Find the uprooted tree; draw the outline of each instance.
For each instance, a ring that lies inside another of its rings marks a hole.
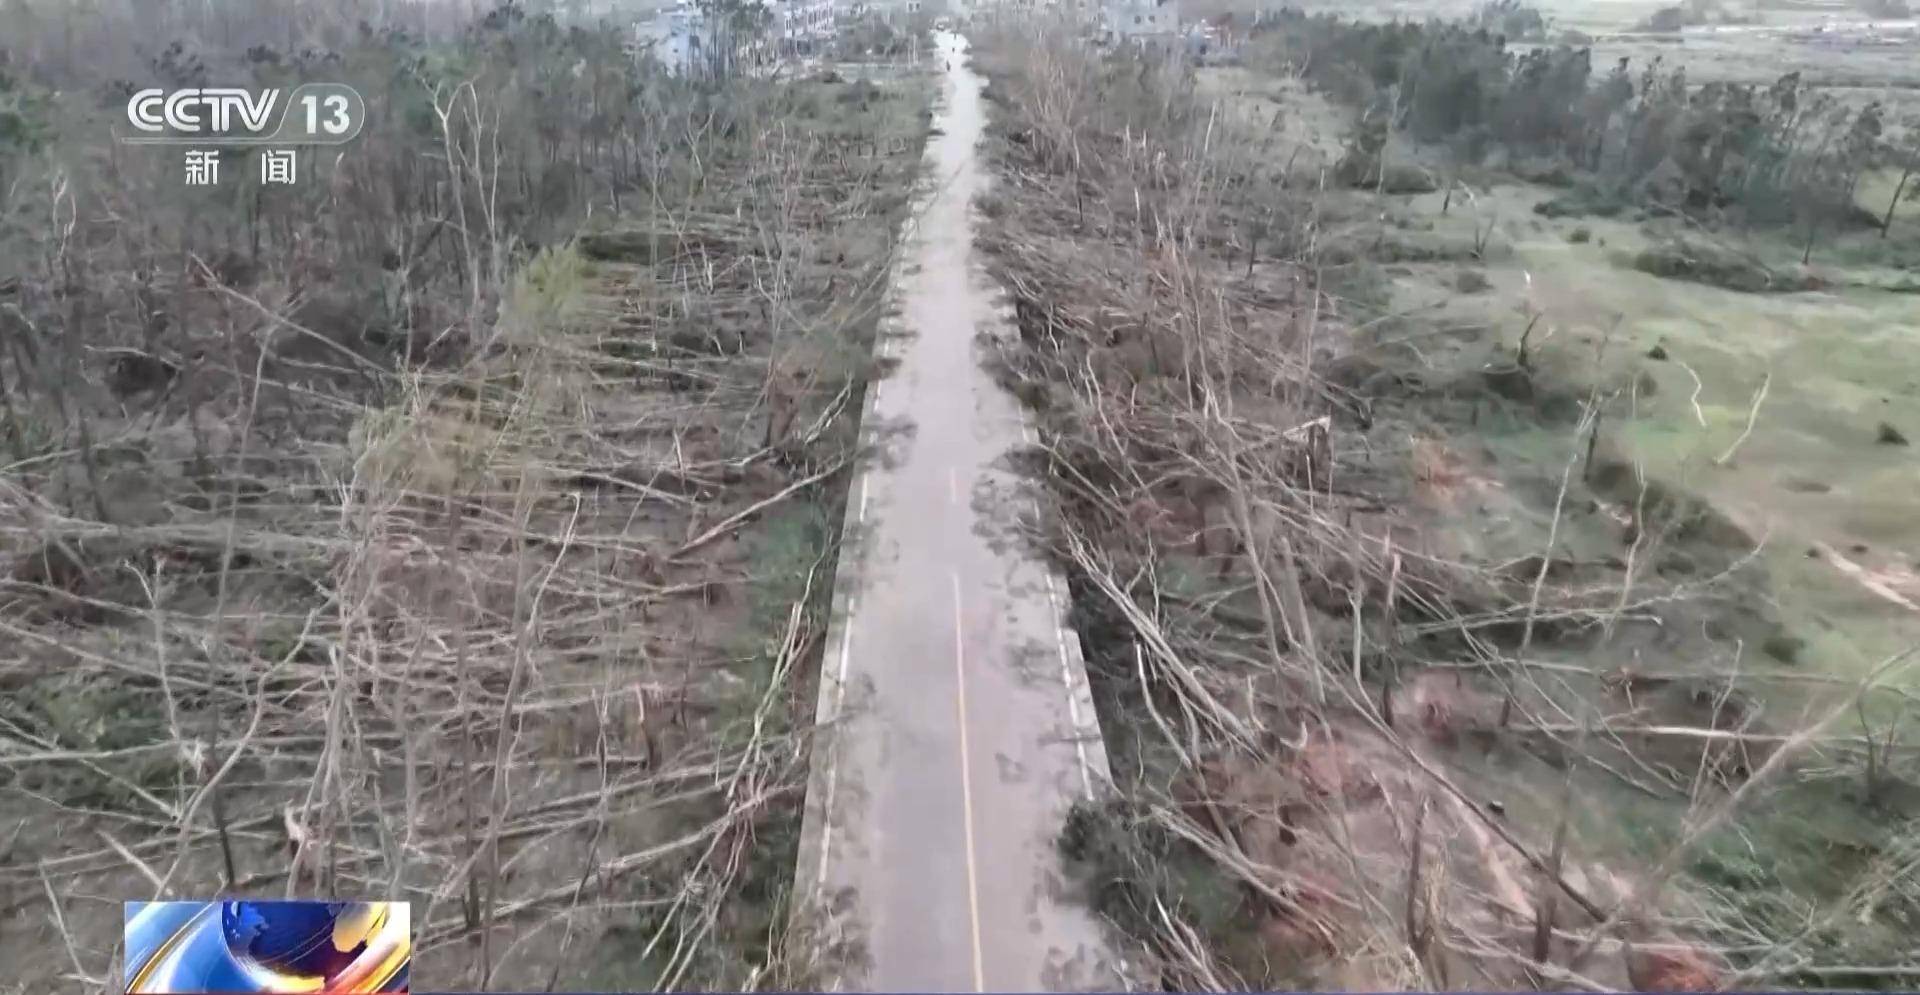
[[[1756,538],[1600,443],[1599,423],[1630,416],[1632,384],[1596,383],[1546,427],[1565,436],[1564,452],[1522,478],[1543,531],[1538,549],[1462,549],[1418,509],[1478,485],[1437,405],[1524,372],[1475,370],[1459,383],[1417,360],[1403,371],[1363,348],[1377,316],[1341,276],[1365,250],[1338,220],[1378,209],[1276,182],[1263,135],[1236,130],[1178,65],[1131,53],[1094,58],[1063,39],[1004,33],[982,41],[997,109],[993,155],[1002,175],[984,204],[991,267],[1013,294],[1020,338],[999,355],[1002,377],[1030,404],[1043,430],[1033,458],[1055,502],[1039,536],[1066,567],[1118,789],[1116,798],[1075,811],[1061,842],[1101,912],[1141,946],[1148,983],[1175,989],[1576,987],[1687,990],[1774,982],[1897,985],[1912,962],[1901,926],[1920,911],[1906,818],[1876,816],[1915,772],[1910,750],[1888,748],[1908,699],[1892,658],[1859,681],[1801,693],[1819,703],[1802,725],[1768,713],[1759,689],[1806,676],[1758,672],[1741,658],[1748,645],[1791,656],[1791,641],[1755,586]],[[1368,80],[1369,107],[1391,109],[1401,66],[1367,45],[1315,55],[1327,80]],[[1599,561],[1568,555],[1578,508],[1607,509],[1628,523]],[[1668,140],[1614,123],[1602,156],[1633,159]],[[1580,107],[1590,94],[1539,62],[1540,99]],[[1863,855],[1844,875],[1807,851],[1842,836]],[[1549,141],[1591,150],[1595,135],[1551,123]],[[1419,37],[1396,26],[1360,29],[1385,49]],[[1647,568],[1684,549],[1686,578]],[[1480,128],[1535,128],[1521,112]],[[1646,118],[1634,124],[1664,134],[1677,120]],[[1685,109],[1682,86],[1654,106]]]

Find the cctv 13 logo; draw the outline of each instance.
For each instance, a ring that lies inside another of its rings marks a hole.
[[[278,89],[221,88],[145,89],[136,92],[127,103],[127,118],[138,133],[120,136],[120,141],[132,144],[246,145],[259,144],[344,144],[358,136],[366,116],[366,102],[353,87],[338,83],[306,83],[289,92]]]

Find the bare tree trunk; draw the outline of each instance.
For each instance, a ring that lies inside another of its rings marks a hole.
[[[1865,695],[1855,699],[1855,709],[1861,725],[1865,749],[1864,796],[1869,805],[1877,804],[1880,797],[1882,780],[1878,762],[1879,754],[1873,730],[1868,720],[1865,708]]]
[[[98,521],[109,523],[113,521],[100,479],[94,442],[82,395],[84,375],[80,357],[81,341],[86,323],[85,287],[73,259],[73,237],[77,223],[77,207],[63,174],[56,177],[50,204],[54,229],[60,233],[50,275],[59,280],[60,296],[65,306],[65,325],[61,339],[60,370],[55,389],[68,425],[77,432],[81,459]],[[64,223],[61,217],[63,203],[67,214]]]
[[[1406,939],[1409,949],[1423,965],[1426,961],[1432,936],[1432,923],[1422,921],[1421,913],[1422,909],[1421,895],[1424,842],[1424,823],[1431,799],[1423,797],[1415,812],[1410,833],[1410,855],[1405,886],[1405,917]]]
[[[5,378],[5,363],[0,361],[0,415],[4,415],[6,421],[4,429],[9,441],[9,448],[16,462],[24,462],[30,454],[28,450],[24,424],[13,403],[13,393]],[[22,370],[22,383],[26,381],[26,371]]]
[[[1888,205],[1880,227],[1880,235],[1883,240],[1887,238],[1900,200],[1915,170],[1916,159],[1920,159],[1920,151],[1916,151],[1914,156],[1910,157],[1903,171]]]

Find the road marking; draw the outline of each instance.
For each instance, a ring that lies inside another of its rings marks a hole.
[[[966,673],[964,663],[964,636],[960,579],[956,571],[951,573],[956,627],[955,631],[956,701],[958,720],[966,862],[975,992],[985,992],[975,847],[966,701]]]
[[[1090,768],[1085,746],[1085,738],[1078,707],[1078,694],[1072,678],[1066,639],[1066,628],[1061,622],[1062,614],[1050,566],[1042,564],[1042,568],[1055,630],[1056,644],[1073,732],[1078,762],[1086,798],[1091,801],[1094,796]]]
[[[1068,633],[1063,621],[1064,615],[1053,579],[1053,567],[1043,561],[1039,564],[1047,588],[1050,617],[1053,624],[1056,646],[1075,744],[1076,753],[1085,796],[1089,801],[1094,798],[1091,770],[1085,747],[1085,730],[1081,722],[1077,689],[1074,683],[1067,644]],[[1035,522],[1042,521],[1042,509],[1037,497],[1030,494],[1029,500]],[[1023,422],[1022,427],[1024,437],[1034,444],[1038,442],[1037,434],[1031,425]]]
[[[1075,744],[1076,753],[1085,796],[1089,801],[1094,798],[1091,771],[1085,744],[1085,730],[1082,724],[1078,702],[1078,690],[1073,681],[1068,648],[1068,632],[1063,620],[1064,614],[1053,578],[1053,567],[1043,561],[1040,566],[1047,589],[1050,612],[1055,634],[1056,646]],[[1030,424],[1022,422],[1023,434],[1031,444],[1038,444],[1037,433]],[[1042,520],[1042,509],[1037,497],[1029,497],[1036,524]]]
[[[857,515],[857,524],[865,524],[869,492],[867,475],[862,475],[861,479]]]
[[[832,834],[832,816],[837,787],[838,754],[837,737],[832,741],[835,747],[829,757],[825,800],[824,804],[821,854],[816,885],[823,891],[829,869]],[[857,605],[857,597],[849,596],[843,631],[843,638],[838,661],[833,713],[829,720],[837,725],[842,716],[850,657],[851,637]]]

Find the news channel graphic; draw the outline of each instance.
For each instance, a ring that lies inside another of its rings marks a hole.
[[[128,901],[124,908],[125,991],[130,995],[239,995],[243,993],[408,993],[412,941],[410,907],[406,902],[271,901]]]
[[[238,178],[222,173],[232,169],[257,168],[261,186],[296,185],[301,181],[301,148],[345,145],[357,137],[365,123],[366,103],[360,94],[346,83],[303,83],[293,88],[202,87],[177,89],[149,88],[137,91],[127,100],[126,115],[130,128],[115,135],[122,144],[179,147],[183,181],[186,186],[216,186]]]

